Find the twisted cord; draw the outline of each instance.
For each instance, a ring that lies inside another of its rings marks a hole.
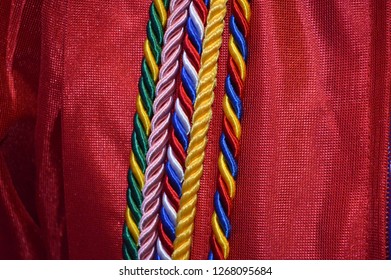
[[[174,251],[172,255],[172,259],[189,259],[190,255],[190,249],[192,242],[192,235],[194,227],[194,221],[196,209],[197,193],[200,186],[200,180],[203,170],[203,162],[207,140],[206,138],[212,113],[211,107],[214,99],[214,89],[216,84],[217,64],[220,49],[222,41],[222,34],[224,27],[224,19],[227,8],[227,0],[210,0],[210,10],[208,15],[202,54],[201,57],[201,67],[199,73],[199,82],[197,88],[197,94],[194,106],[194,111],[190,136],[190,143],[187,151],[188,153],[185,163],[185,167],[184,181],[182,187],[182,194],[177,218],[176,237],[174,244]]]
[[[138,226],[141,218],[141,209],[142,197],[141,190],[144,185],[144,175],[146,167],[146,155],[148,148],[148,136],[150,132],[150,120],[152,117],[152,105],[155,94],[155,90],[161,57],[161,50],[163,42],[164,29],[167,19],[167,11],[169,0],[155,0],[150,4],[149,16],[149,20],[147,24],[147,38],[144,45],[144,57],[142,61],[141,76],[138,83],[139,91],[136,101],[136,113],[134,117],[134,129],[132,133],[132,150],[130,154],[130,165],[128,173],[127,205],[125,213],[125,222],[123,228],[123,242],[122,251],[124,259],[138,259],[137,251],[138,249],[139,230]]]
[[[249,2],[246,0],[233,0],[233,6],[229,26],[230,30],[228,74],[226,78],[225,89],[226,94],[223,99],[223,109],[224,113],[223,130],[220,140],[220,147],[221,151],[218,160],[219,173],[217,189],[214,198],[214,206],[215,210],[212,216],[212,233],[210,243],[210,251],[208,259],[227,259],[229,254],[229,239],[231,232],[231,224],[230,219],[232,203],[236,190],[236,181],[238,173],[238,166],[239,142],[241,134],[242,103],[243,87],[246,76],[246,64],[248,52],[247,42],[249,31],[249,24],[251,11]]]
[[[162,52],[162,64],[156,89],[156,98],[153,104],[154,115],[152,119],[151,133],[149,139],[149,144],[150,148],[147,153],[147,166],[145,174],[145,185],[143,189],[142,216],[140,221],[139,254],[139,259],[154,259],[156,248],[157,230],[161,200],[162,181],[164,173],[164,164],[166,157],[167,144],[169,137],[169,133],[168,128],[170,121],[173,104],[173,96],[175,92],[176,78],[179,71],[179,59],[182,49],[181,45],[184,35],[184,28],[188,15],[188,7],[191,0],[173,0],[170,5],[170,14],[167,24],[167,29],[164,35],[164,44]]]
[[[195,100],[196,90],[198,82],[198,73],[200,66],[200,56],[202,49],[202,41],[204,34],[204,28],[208,11],[206,6],[202,0],[193,0],[189,7],[189,16],[186,26],[186,32],[183,44],[183,49],[181,79],[178,95],[175,102],[175,108],[171,124],[172,129],[170,133],[170,137],[167,155],[166,172],[163,184],[162,206],[160,210],[160,223],[158,227],[157,252],[157,259],[170,260],[173,252],[173,244],[175,237],[175,230],[177,214],[180,199],[185,167],[185,158],[189,140],[188,138],[190,131],[191,124],[190,123],[193,112],[193,104]]]

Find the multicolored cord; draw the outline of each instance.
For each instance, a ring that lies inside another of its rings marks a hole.
[[[155,95],[155,88],[158,77],[164,33],[164,29],[167,19],[167,11],[170,0],[154,0],[150,6],[149,16],[149,20],[147,24],[147,38],[144,45],[144,57],[142,61],[142,74],[139,80],[139,93],[137,97],[136,112],[134,119],[134,129],[132,133],[132,150],[130,156],[130,165],[128,173],[127,206],[125,214],[125,221],[123,229],[123,242],[122,251],[124,259],[138,259],[138,254],[139,222],[141,218],[141,211],[142,197],[141,190],[144,185],[144,175],[146,168],[146,156],[148,149],[148,136],[150,133],[150,122],[153,113],[152,106]]]
[[[179,58],[182,51],[182,43],[184,35],[184,27],[188,17],[188,8],[190,4],[190,0],[173,0],[170,5],[170,15],[168,19],[166,31],[164,35],[164,44],[162,52],[162,65],[159,74],[159,80],[156,89],[156,98],[153,104],[154,114],[152,120],[151,133],[149,139],[149,149],[147,153],[147,166],[145,174],[145,185],[143,189],[142,216],[140,221],[139,252],[139,259],[151,259],[155,258],[156,244],[158,232],[159,211],[161,206],[161,201],[162,181],[164,173],[164,165],[166,158],[167,145],[169,138],[169,127],[176,85],[177,75],[179,71]]]
[[[224,19],[227,9],[227,0],[211,0],[205,33],[201,58],[201,65],[198,77],[199,81],[197,88],[197,93],[194,105],[194,112],[192,120],[192,125],[190,133],[190,140],[185,163],[185,170],[184,179],[182,187],[182,194],[177,218],[176,237],[174,243],[174,251],[172,255],[172,259],[189,259],[190,255],[190,249],[192,242],[192,237],[194,226],[194,221],[196,210],[197,195],[200,185],[200,181],[203,171],[203,164],[205,153],[205,149],[207,142],[207,135],[212,114],[211,108],[214,98],[214,89],[216,85],[217,63],[220,54],[219,50],[222,43],[222,35],[224,27]]]
[[[208,10],[205,4],[202,0],[193,0],[189,7],[189,17],[187,21],[186,32],[185,38],[183,44],[183,49],[181,79],[178,95],[176,99],[172,122],[172,129],[170,135],[170,140],[167,153],[166,174],[163,183],[162,205],[160,213],[159,235],[157,241],[157,259],[170,260],[173,252],[173,243],[175,239],[175,232],[177,213],[179,206],[179,201],[182,190],[182,185],[185,169],[185,159],[189,141],[188,137],[190,132],[193,110],[193,106],[196,96],[196,90],[198,82],[198,72],[200,68],[200,57],[202,49],[202,43],[207,15]]]
[[[249,31],[249,24],[251,12],[248,0],[233,0],[232,14],[230,18],[229,29],[230,27],[228,76],[226,77],[225,90],[226,93],[223,99],[223,109],[224,113],[223,130],[220,140],[220,147],[221,151],[218,159],[219,175],[217,189],[214,198],[214,206],[215,210],[212,216],[212,225],[213,233],[211,237],[211,250],[207,259],[227,259],[229,254],[229,239],[231,232],[231,227],[230,218],[232,203],[236,190],[236,181],[238,173],[238,166],[239,142],[241,135],[242,101],[244,83],[246,76],[246,65],[248,53],[247,42]]]

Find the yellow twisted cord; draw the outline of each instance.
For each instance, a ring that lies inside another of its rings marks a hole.
[[[218,165],[220,173],[224,181],[227,186],[230,198],[232,198],[235,196],[236,190],[236,182],[229,170],[229,169],[224,158],[223,154],[220,152],[218,160]]]
[[[227,188],[229,196],[232,200],[235,196],[236,190],[236,182],[229,169],[226,163],[223,153],[220,151],[218,162],[219,172]],[[230,124],[237,139],[240,140],[241,136],[241,124],[226,94],[223,99],[223,108],[224,114]],[[214,212],[212,216],[212,229],[217,242],[222,250],[225,259],[228,258],[230,247],[228,240],[221,229],[216,212]],[[229,53],[236,65],[242,81],[244,81],[246,77],[246,63],[235,43],[234,37],[230,34],[229,43]],[[239,0],[238,2],[248,23],[251,15],[250,3],[246,0]]]
[[[134,221],[132,217],[130,212],[130,208],[128,207],[126,207],[125,217],[125,221],[128,228],[131,234],[135,241],[136,242],[138,243],[139,234],[139,230],[138,227]]]
[[[151,128],[151,122],[149,118],[148,114],[145,109],[143,105],[142,100],[140,95],[138,95],[136,99],[136,110],[139,115],[139,117],[144,128],[145,128],[146,134],[148,136],[149,136]]]
[[[164,2],[161,0],[154,0],[154,3],[158,13],[163,27],[165,27],[167,22],[167,11],[165,7]]]
[[[130,161],[130,166],[139,186],[144,186],[145,181],[144,176],[144,174],[141,169],[137,162],[137,161],[134,154],[132,153],[131,152]]]
[[[153,80],[156,84],[159,74],[159,68],[156,62],[153,54],[151,48],[151,44],[148,38],[147,38],[144,44],[144,56],[147,64],[151,72]],[[149,136],[151,129],[151,121],[143,104],[141,97],[139,92],[136,98],[136,110],[138,115],[145,130],[147,136]],[[145,177],[140,166],[135,158],[133,151],[131,151],[130,160],[130,166],[141,189],[144,187]],[[130,213],[130,209],[127,205],[125,212],[125,222],[133,239],[138,243],[139,235],[139,229]],[[163,2],[163,0],[154,0],[155,6],[160,18],[163,27],[165,27],[167,20],[167,12]]]
[[[213,212],[212,217],[212,229],[218,243],[222,249],[224,256],[225,259],[227,259],[229,254],[229,242],[225,236],[220,226],[219,225],[217,216],[216,212]]]
[[[241,126],[240,122],[235,113],[230,102],[229,103],[229,99],[226,94],[223,99],[223,109],[224,113],[232,127],[234,131],[234,133],[238,140],[240,139],[241,135]]]
[[[176,237],[174,244],[174,251],[172,255],[172,259],[181,260],[189,259],[196,210],[197,195],[200,185],[200,181],[203,171],[203,164],[207,139],[207,134],[212,114],[211,108],[214,98],[214,89],[216,85],[217,63],[220,54],[219,50],[222,42],[222,34],[224,27],[224,18],[226,14],[227,6],[227,0],[212,0],[210,4],[210,10],[208,15],[203,46],[203,51],[201,57],[201,67],[199,73],[199,83],[197,87],[197,95],[194,107],[194,112],[192,120],[192,126],[190,134],[190,141],[188,149],[188,153],[185,164],[185,171],[182,189],[182,196],[180,200],[180,205],[177,218]]]

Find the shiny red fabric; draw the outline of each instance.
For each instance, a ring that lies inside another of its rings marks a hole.
[[[263,1],[252,1],[252,12],[247,80],[245,86],[243,128],[236,197],[233,203],[230,259],[383,259],[387,257],[386,200],[387,149],[390,83],[390,0],[331,1],[289,0]],[[135,100],[150,0],[109,2],[97,0],[82,1],[68,0],[4,0],[0,4],[0,259],[121,259],[121,233],[124,217],[127,168]],[[217,183],[218,138],[222,128],[222,100],[227,61],[227,32],[225,32],[203,176],[198,202],[192,254],[192,259],[206,259],[209,250],[210,220],[213,209],[212,199]]]

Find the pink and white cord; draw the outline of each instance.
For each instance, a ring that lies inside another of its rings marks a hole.
[[[176,81],[179,69],[179,58],[182,51],[182,43],[184,35],[184,26],[188,17],[188,8],[190,4],[190,0],[173,0],[170,5],[170,15],[167,22],[167,28],[164,37],[164,44],[161,57],[161,68],[159,74],[159,79],[156,89],[156,97],[153,106],[154,114],[151,124],[151,133],[149,139],[149,149],[147,155],[147,166],[145,176],[145,184],[143,190],[142,217],[140,221],[139,253],[139,259],[154,259],[156,251],[157,229],[159,218],[159,212],[161,205],[161,200],[162,180],[164,173],[164,164],[166,159],[167,143],[169,139],[169,131],[168,131],[176,86]]]

